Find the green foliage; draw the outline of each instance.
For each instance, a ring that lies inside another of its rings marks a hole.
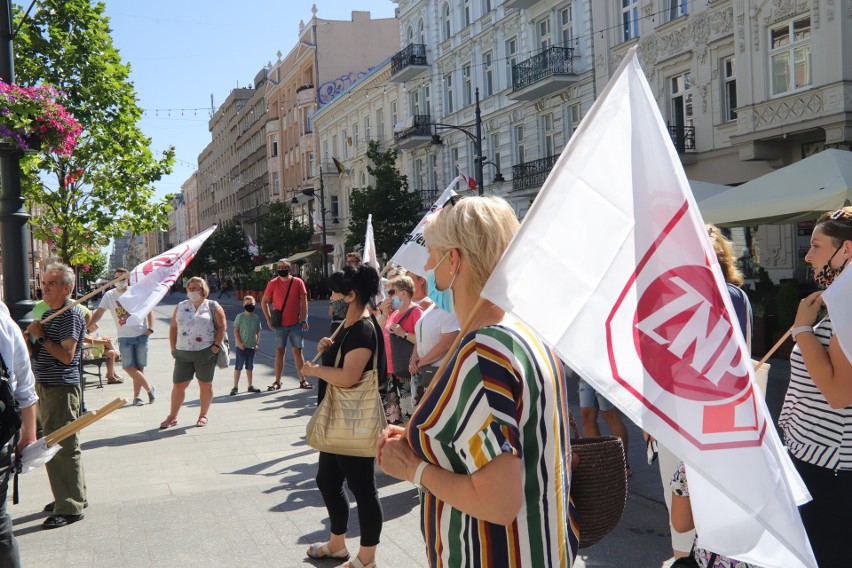
[[[346,248],[351,249],[358,245],[363,245],[368,215],[372,214],[372,223],[377,253],[392,256],[421,218],[422,204],[419,194],[408,191],[407,177],[400,174],[396,166],[396,150],[381,151],[378,142],[370,141],[367,155],[369,160],[368,171],[376,180],[375,187],[371,186],[353,189],[350,198],[350,209],[351,213],[346,240]]]
[[[172,148],[155,158],[150,148],[150,141],[137,126],[142,113],[137,103],[135,89],[129,77],[130,65],[123,63],[113,44],[103,2],[84,0],[43,0],[16,37],[14,42],[16,82],[23,85],[49,84],[66,93],[65,105],[69,113],[81,123],[83,131],[71,157],[45,151],[23,163],[26,178],[23,184],[24,197],[31,208],[36,207],[40,212],[31,221],[36,239],[48,241],[62,261],[71,264],[89,264],[110,239],[130,232],[138,234],[167,227],[168,195],[159,203],[154,202],[154,183],[171,171],[175,153]],[[15,4],[15,24],[20,21],[22,10]]]
[[[247,237],[241,225],[232,221],[228,221],[219,226],[206,240],[185,270],[185,276],[199,276],[212,273],[220,270],[227,274],[245,273],[251,270],[253,266],[251,256],[247,249]]]
[[[257,240],[257,245],[262,253],[274,261],[280,258],[287,257],[294,253],[304,250],[310,246],[313,231],[310,226],[302,223],[294,217],[292,209],[286,202],[280,201],[270,203],[269,212],[261,221],[260,228]]]

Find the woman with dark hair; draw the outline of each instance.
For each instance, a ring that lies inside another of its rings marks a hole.
[[[831,310],[817,322],[823,304],[821,291],[810,295],[800,302],[792,331],[795,344],[790,357],[791,377],[779,421],[792,460],[814,500],[800,507],[800,513],[818,564],[822,568],[829,568],[850,565],[844,544],[852,524],[852,405],[852,365],[833,327]],[[818,220],[811,236],[811,246],[804,259],[814,267],[817,284],[826,289],[852,259],[852,206],[823,214]],[[848,304],[839,304],[840,309],[849,310]]]
[[[308,558],[350,560],[343,566],[350,568],[375,568],[375,555],[382,528],[383,514],[375,483],[374,458],[337,455],[320,451],[316,480],[329,514],[330,522],[330,537],[327,543],[311,545],[307,552]],[[384,344],[379,325],[368,309],[368,302],[379,290],[379,274],[370,265],[348,266],[332,275],[329,282],[332,301],[343,300],[348,305],[345,319],[336,339],[322,338],[317,346],[322,355],[322,366],[306,361],[302,369],[304,375],[319,377],[319,401],[325,397],[327,384],[346,389],[357,384],[363,373],[376,369],[381,377],[387,372]],[[345,540],[348,526],[350,504],[343,486],[344,479],[354,495],[357,503],[361,536],[359,553],[350,559]]]

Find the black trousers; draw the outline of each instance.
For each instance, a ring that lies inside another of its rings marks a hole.
[[[12,520],[6,509],[7,492],[12,475],[10,456],[8,446],[0,451],[0,466],[6,469],[0,475],[0,568],[21,568],[18,545],[13,533]]]
[[[355,457],[320,452],[316,481],[321,493],[329,515],[332,533],[338,535],[347,534],[350,508],[350,501],[342,485],[345,480],[357,503],[361,536],[360,545],[364,547],[376,546],[379,542],[383,521],[383,513],[375,482],[375,458]]]
[[[798,508],[818,564],[819,568],[844,568],[850,565],[848,550],[846,546],[852,527],[852,471],[835,471],[830,469],[813,465],[791,456],[794,464],[812,496],[814,500]]]

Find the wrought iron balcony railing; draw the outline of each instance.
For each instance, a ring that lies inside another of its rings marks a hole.
[[[400,71],[411,65],[427,65],[426,50],[426,44],[421,44],[411,43],[392,57],[391,64],[391,75],[395,75]]]
[[[527,162],[512,166],[513,175],[512,186],[512,190],[519,190],[542,186],[547,177],[558,159],[560,155],[553,155],[544,158]]]
[[[675,126],[669,125],[668,127],[671,138],[676,148],[679,153],[684,153],[688,151],[695,151],[695,126]]]
[[[394,141],[398,143],[414,136],[431,136],[432,133],[431,128],[431,119],[430,115],[414,115],[410,125],[394,133]]]
[[[556,75],[568,75],[573,74],[573,48],[551,46],[530,58],[513,66],[512,71],[512,85],[514,91],[520,90],[548,77]]]

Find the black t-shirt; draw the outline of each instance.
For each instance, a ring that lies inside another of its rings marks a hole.
[[[322,364],[326,366],[343,368],[346,355],[351,351],[361,348],[368,348],[371,353],[363,372],[374,370],[374,358],[377,363],[380,389],[386,379],[386,369],[387,365],[383,337],[377,331],[380,327],[372,316],[361,319],[348,328],[341,329],[333,344],[322,356]],[[320,380],[318,390],[318,403],[322,400],[325,394],[327,384],[325,380]],[[339,364],[334,365],[339,350],[341,354]],[[374,353],[378,347],[378,354]]]

